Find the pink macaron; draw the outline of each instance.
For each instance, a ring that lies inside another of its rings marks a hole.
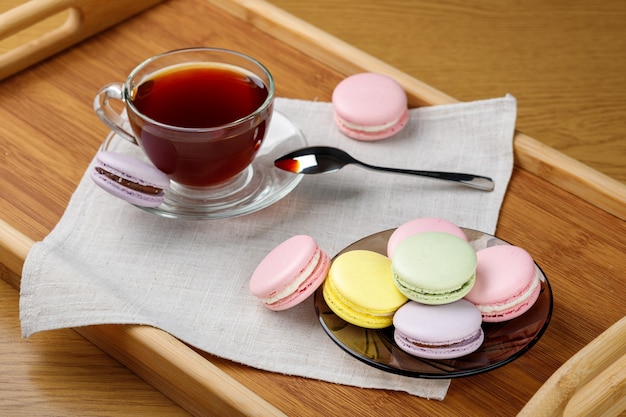
[[[393,253],[398,244],[405,239],[415,234],[426,232],[440,232],[452,234],[466,241],[467,241],[467,237],[460,227],[451,222],[444,219],[436,218],[416,218],[399,226],[392,234],[388,240],[387,249],[387,253],[388,257],[392,258]]]
[[[324,281],[327,275],[330,264],[329,256],[319,247],[314,239],[307,235],[296,235],[285,241],[272,250],[258,265],[252,275],[249,285],[251,293],[262,301],[263,305],[271,310],[278,311],[293,307],[307,299]]]
[[[498,245],[483,249],[477,252],[477,264],[475,285],[464,298],[477,306],[480,311],[485,322],[499,322],[509,320],[521,315],[530,309],[539,297],[541,287],[537,269],[531,256],[524,249],[511,245]]]
[[[480,311],[471,303],[462,299],[452,303],[439,305],[424,305],[411,300],[395,313],[393,321],[394,327],[394,339],[397,345],[404,351],[414,356],[431,359],[450,359],[460,357],[476,351],[482,344],[484,340],[484,333],[481,327],[482,321]]]
[[[170,181],[166,174],[149,164],[128,155],[107,151],[100,151],[96,155],[90,176],[95,183],[103,189],[115,196],[134,205],[146,207],[156,207],[163,203],[165,190],[169,187]]]
[[[396,81],[385,75],[374,73],[359,73],[351,76],[341,81],[333,91],[332,100],[335,121],[341,132],[350,137],[358,140],[369,141],[378,140],[390,137],[400,131],[407,124],[408,118],[407,97],[403,89]]]

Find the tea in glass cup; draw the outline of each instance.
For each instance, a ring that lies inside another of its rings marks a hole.
[[[209,204],[212,199],[217,199],[241,189],[250,178],[249,168],[265,138],[273,111],[274,81],[269,71],[257,60],[238,52],[215,48],[191,48],[167,52],[148,59],[135,68],[124,83],[109,84],[99,91],[94,101],[94,109],[101,120],[120,136],[138,145],[153,164],[171,178],[173,190],[188,199],[190,204]],[[110,99],[123,101],[131,132],[124,127],[125,119],[111,107]]]

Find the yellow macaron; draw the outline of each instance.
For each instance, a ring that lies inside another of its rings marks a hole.
[[[392,324],[395,311],[409,300],[394,286],[391,265],[391,260],[387,257],[376,252],[365,250],[355,250],[341,254],[333,260],[326,280],[323,287],[323,296],[330,309],[343,320],[360,327],[375,329],[387,327]]]

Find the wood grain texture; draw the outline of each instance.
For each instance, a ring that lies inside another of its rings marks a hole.
[[[17,35],[11,42],[12,47],[5,50],[0,56],[0,79],[7,77],[95,34],[163,0],[136,0],[132,2],[117,2],[98,0],[31,0],[10,8],[0,15],[0,39]],[[37,33],[41,29],[43,33]]]
[[[375,58],[329,34],[265,2],[245,0],[230,1],[226,0],[209,0],[214,4],[261,30],[279,39],[296,49],[305,53],[321,63],[347,74],[359,72],[379,72],[387,75],[399,82],[406,92],[410,106],[419,106],[454,103],[458,101],[445,93],[403,72],[383,61]],[[580,197],[617,216],[622,219],[626,219],[626,188],[624,184],[522,133],[517,130],[514,139],[515,161],[517,165]]]
[[[519,413],[517,417],[558,416],[582,416],[601,415],[605,416],[618,415],[620,411],[626,411],[626,355],[626,317],[624,317],[579,351],[557,370],[543,385]]]
[[[450,0],[433,2],[425,0],[310,0],[306,1],[269,0],[274,4],[428,84],[462,101],[513,94],[519,101],[518,129],[548,145],[626,184],[626,24],[626,3],[620,0],[606,0],[599,2],[580,0],[566,2],[535,0],[510,1],[470,0]]]
[[[180,417],[190,415],[104,352],[71,330],[63,330],[44,333],[27,340],[21,338],[18,314],[18,295],[14,288],[0,280],[0,401],[0,415],[13,417],[30,416],[101,416],[110,415],[163,416]],[[3,270],[0,274],[5,278],[9,271]]]
[[[0,118],[9,122],[0,125],[0,211],[2,219],[30,239],[40,240],[54,227],[91,158],[106,135],[106,129],[93,114],[91,102],[98,88],[108,82],[121,80],[141,60],[161,51],[192,45],[215,45],[240,50],[258,57],[275,75],[278,95],[306,99],[329,100],[333,86],[349,72],[348,68],[336,68],[321,63],[253,26],[201,0],[173,0],[160,5],[139,16],[0,83]],[[544,269],[553,287],[555,307],[552,323],[541,341],[525,356],[502,368],[476,377],[454,380],[444,402],[431,401],[396,392],[364,390],[255,370],[177,345],[188,366],[193,366],[198,357],[207,357],[219,368],[288,415],[309,416],[332,415],[433,415],[487,415],[495,409],[502,415],[514,415],[560,365],[605,329],[625,315],[623,273],[626,269],[626,222],[526,171],[516,167],[504,204],[497,231],[498,236],[527,249]],[[117,358],[196,414],[202,414],[189,399],[177,396],[188,387],[175,381],[159,381],[175,361],[143,348],[136,337],[132,350],[110,350]],[[87,388],[66,404],[63,397],[40,396],[31,380],[21,378],[22,390],[34,396],[27,401],[35,408],[40,402],[61,407],[81,405],[90,394]],[[127,332],[137,335],[147,328],[106,326],[83,329],[85,335],[103,346]],[[19,368],[25,341],[2,337],[2,343],[17,353],[0,361],[6,369]],[[16,269],[19,263],[3,243],[3,259],[13,259],[11,268]],[[44,364],[32,360],[26,367],[36,373]],[[136,401],[137,409],[152,410],[150,401]],[[52,378],[44,380],[51,388],[62,382]],[[599,299],[602,303],[603,315],[596,314]],[[127,412],[112,410],[109,415],[127,415]],[[142,369],[144,363],[155,364],[151,370]],[[12,337],[19,338],[14,328],[8,330]],[[165,405],[158,415],[171,409]],[[159,352],[168,351],[164,342]],[[416,101],[423,99],[414,95],[410,99]],[[2,304],[12,296],[0,298]],[[58,347],[64,342],[50,342]],[[9,281],[18,282],[14,275]]]

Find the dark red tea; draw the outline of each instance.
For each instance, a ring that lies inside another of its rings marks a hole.
[[[139,85],[132,96],[132,103],[139,112],[153,120],[172,127],[165,128],[129,114],[132,127],[146,153],[157,167],[179,183],[192,186],[203,186],[212,185],[225,181],[245,169],[252,161],[263,139],[271,110],[270,106],[266,118],[262,117],[246,125],[203,132],[202,128],[216,128],[236,121],[249,115],[258,109],[268,97],[268,88],[259,78],[248,72],[227,66],[196,65],[173,67],[159,72]]]
[[[154,120],[173,126],[192,128],[204,128],[221,126],[246,116],[258,109],[268,96],[267,87],[257,78],[248,73],[240,72],[229,67],[207,66],[192,66],[171,69],[158,74],[153,78],[141,83],[137,89],[132,100],[134,105],[140,112]]]

